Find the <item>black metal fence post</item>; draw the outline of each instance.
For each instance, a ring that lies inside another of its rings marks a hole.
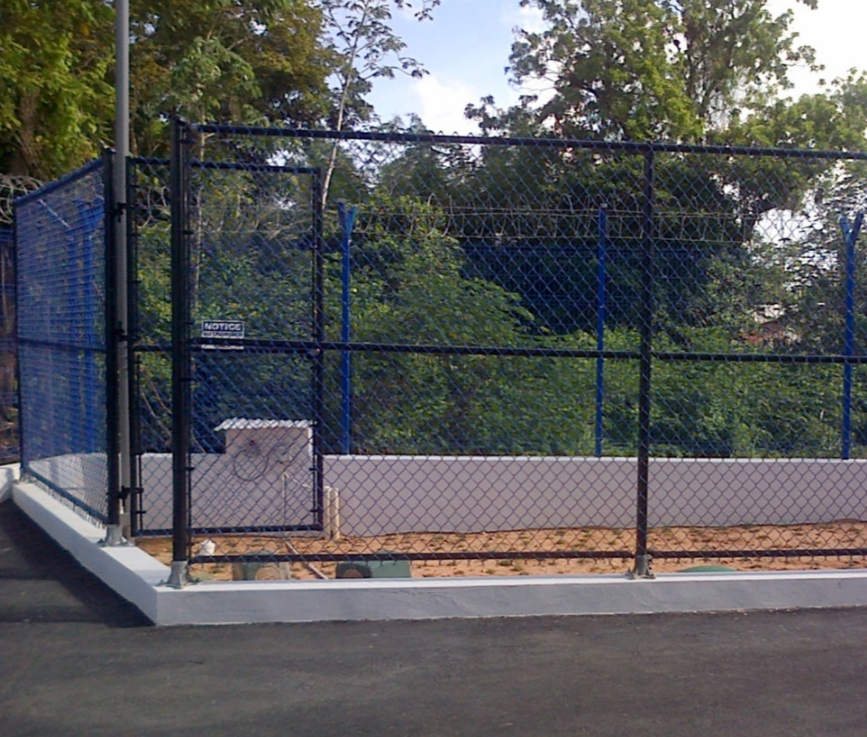
[[[643,212],[641,225],[642,239],[642,261],[640,327],[638,446],[637,453],[637,477],[636,540],[635,565],[632,574],[635,578],[651,578],[648,544],[649,465],[651,436],[651,388],[654,306],[653,302],[654,280],[654,163],[654,150],[651,145],[644,154]]]
[[[190,259],[187,221],[189,190],[188,174],[189,144],[189,128],[184,121],[174,118],[171,128],[171,277],[172,397],[172,458],[173,528],[172,563],[169,585],[182,588],[188,581],[188,561],[190,541],[189,512],[191,432],[191,403],[192,357],[189,343],[191,314],[190,297]]]
[[[118,351],[119,345],[117,297],[117,262],[115,248],[115,230],[117,226],[117,206],[114,187],[114,152],[107,148],[103,154],[104,186],[104,211],[103,221],[105,244],[104,271],[104,290],[106,388],[105,392],[106,410],[107,505],[107,519],[106,544],[117,544],[122,541],[120,531],[122,504],[120,485],[120,473],[119,456],[120,452]]]
[[[139,375],[140,371],[140,358],[136,351],[139,339],[139,286],[137,232],[135,225],[136,199],[137,191],[134,182],[134,165],[130,161],[127,167],[126,198],[128,213],[126,220],[127,236],[126,242],[127,246],[127,298],[129,367],[128,380],[130,404],[129,413],[129,430],[131,461],[130,470],[131,489],[128,504],[130,537],[136,537],[141,529],[142,506],[141,501],[142,492],[141,483],[141,423]]]

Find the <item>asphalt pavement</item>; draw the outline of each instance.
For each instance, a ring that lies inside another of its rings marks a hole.
[[[502,735],[672,737],[864,737],[867,733],[867,610],[822,610],[764,613],[587,617],[157,628],[76,564],[8,501],[0,504],[0,734],[4,737],[196,736],[441,737]]]

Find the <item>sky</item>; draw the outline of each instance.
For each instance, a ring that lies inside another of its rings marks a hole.
[[[463,112],[468,103],[477,104],[483,96],[493,95],[499,108],[516,103],[521,91],[511,87],[505,72],[516,26],[541,28],[541,16],[537,11],[520,7],[520,0],[442,0],[431,21],[419,22],[406,13],[397,12],[393,20],[393,29],[407,44],[406,54],[420,61],[430,73],[419,81],[400,75],[395,79],[378,81],[369,99],[384,121],[400,115],[406,124],[408,112],[418,113],[429,129],[444,133],[478,133],[475,123],[465,120]],[[852,67],[867,70],[867,46],[864,42],[864,30],[867,25],[867,4],[861,0],[819,0],[819,8],[813,12],[792,0],[770,0],[769,8],[776,14],[791,7],[795,12],[794,30],[799,33],[801,42],[813,46],[817,51],[818,61],[827,67],[822,75],[829,80],[843,75]],[[795,70],[792,76],[798,94],[819,92],[817,77],[804,70]]]

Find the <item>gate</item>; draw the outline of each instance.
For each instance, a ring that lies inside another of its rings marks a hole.
[[[180,466],[188,492],[186,515],[192,532],[203,535],[313,531],[322,529],[322,455],[316,416],[320,409],[322,357],[308,346],[321,338],[321,177],[317,168],[254,162],[207,162],[191,159],[189,142],[185,142],[176,161],[134,159],[129,202],[133,203],[134,323],[135,402],[133,439],[140,482],[141,534],[166,534],[177,507],[172,502],[172,487],[178,472],[177,453],[187,458]],[[172,431],[172,414],[183,404],[184,427]],[[171,252],[172,226],[179,224],[181,248]],[[183,194],[169,203],[168,188],[183,188]]]

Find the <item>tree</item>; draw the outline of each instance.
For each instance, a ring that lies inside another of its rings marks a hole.
[[[175,112],[195,122],[242,123],[273,125],[314,125],[324,118],[329,107],[326,77],[333,71],[334,56],[322,43],[323,21],[320,9],[302,0],[257,0],[241,3],[224,0],[161,0],[140,4],[131,18],[132,119],[135,150],[144,156],[166,151],[165,115]]]
[[[522,0],[522,6],[534,5],[541,10],[548,27],[540,32],[520,31],[511,54],[511,73],[518,84],[534,78],[550,80],[553,94],[537,113],[561,135],[636,140],[663,139],[701,141],[710,130],[722,127],[734,110],[749,110],[790,85],[787,75],[788,66],[799,61],[814,65],[814,52],[808,47],[796,45],[796,35],[789,31],[793,16],[790,10],[775,18],[767,9],[767,0]],[[815,7],[815,0],[803,0],[807,4]]]
[[[420,78],[425,72],[424,67],[417,60],[404,54],[406,44],[392,30],[389,24],[393,9],[413,9],[412,0],[317,0],[327,21],[328,44],[337,59],[334,76],[333,105],[328,118],[329,127],[340,132],[349,124],[364,122],[370,119],[372,109],[363,97],[372,90],[373,80],[377,78],[391,79],[399,72]],[[325,170],[323,185],[323,203],[327,202],[338,153],[338,145],[335,141]],[[421,0],[416,16],[420,20],[430,19],[433,8],[440,4],[440,0]]]
[[[242,3],[226,0],[159,0],[147,3],[132,3],[130,25],[132,151],[145,156],[166,154],[168,143],[166,116],[177,112],[193,121],[315,125],[326,118],[330,104],[327,80],[336,58],[324,43],[322,11],[304,0],[254,0]],[[48,179],[85,162],[112,140],[114,109],[113,63],[114,55],[114,15],[110,3],[76,0],[9,1],[0,6],[0,171]]]
[[[46,180],[54,177],[96,156],[101,145],[110,139],[113,94],[109,76],[113,59],[110,52],[112,10],[107,4],[81,0],[28,2],[24,0],[9,0],[0,5],[0,172]]]

